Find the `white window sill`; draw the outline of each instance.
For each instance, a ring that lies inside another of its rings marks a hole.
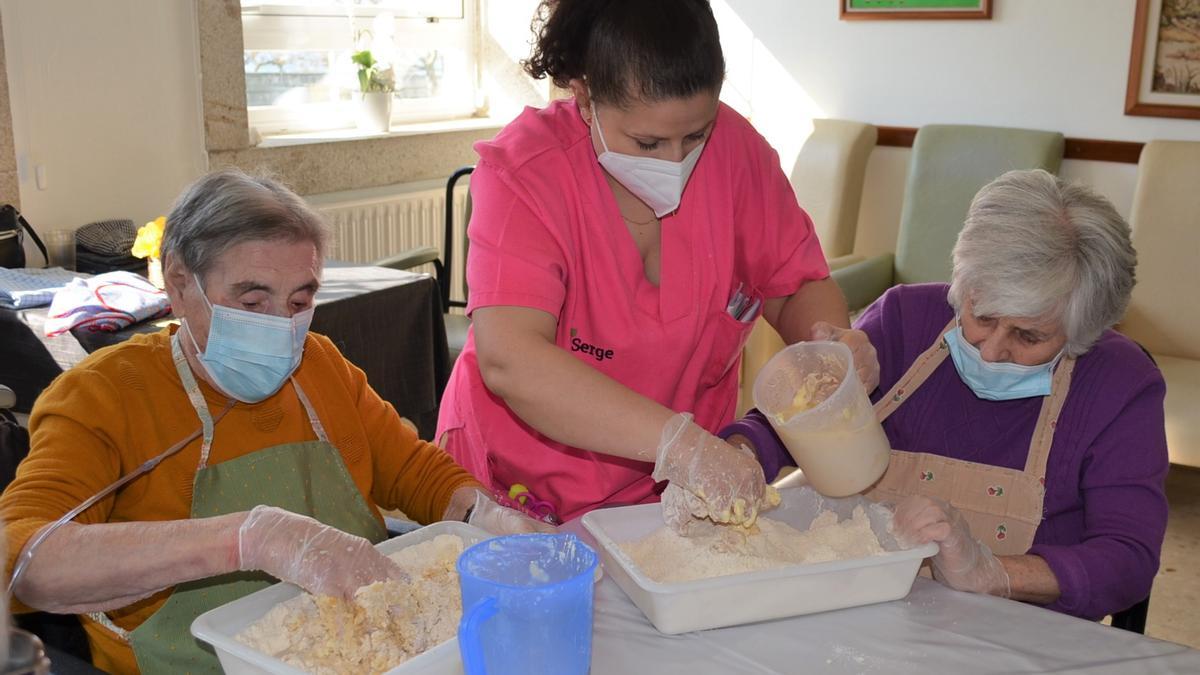
[[[507,122],[497,118],[481,117],[398,125],[394,125],[391,131],[384,133],[365,132],[355,128],[350,128],[264,136],[261,142],[255,147],[266,148],[325,143],[411,136],[464,131],[502,128]]]

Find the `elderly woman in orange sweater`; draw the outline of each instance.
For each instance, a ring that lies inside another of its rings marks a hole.
[[[96,665],[111,672],[219,671],[216,659],[192,638],[187,629],[197,614],[281,579],[316,593],[349,596],[361,585],[406,574],[371,545],[386,536],[379,508],[399,508],[421,522],[462,519],[495,532],[531,530],[540,526],[517,512],[497,505],[439,448],[419,440],[327,338],[307,332],[320,279],[326,234],[322,218],[279,183],[227,170],[200,179],[183,194],[170,213],[162,250],[167,291],[182,325],[102,350],[58,378],[36,403],[31,417],[32,449],[0,501],[0,515],[6,523],[8,575],[19,559],[23,572],[13,583],[18,607],[82,615]],[[89,497],[176,444],[182,449],[43,539],[33,556],[24,555],[40,531]]]

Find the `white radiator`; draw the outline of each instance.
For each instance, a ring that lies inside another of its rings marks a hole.
[[[445,180],[432,180],[365,189],[305,196],[306,200],[326,216],[332,228],[330,258],[352,262],[369,263],[420,246],[433,246],[444,253]],[[464,249],[466,223],[464,218],[469,176],[457,181],[454,197],[454,243],[452,268],[451,299],[464,299],[465,256]],[[430,263],[412,270],[434,274],[434,268]]]

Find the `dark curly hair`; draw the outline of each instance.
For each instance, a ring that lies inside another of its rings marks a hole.
[[[542,0],[532,25],[535,41],[532,57],[522,62],[524,69],[537,80],[549,76],[557,86],[566,88],[571,79],[585,79],[593,99],[620,106],[636,100],[650,102],[718,91],[725,76],[725,65],[717,25],[708,0]]]

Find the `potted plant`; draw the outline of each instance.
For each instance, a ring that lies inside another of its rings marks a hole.
[[[358,111],[358,125],[361,130],[381,133],[389,131],[393,96],[395,85],[394,73],[391,67],[376,60],[369,49],[353,52],[351,59],[356,65],[361,94]]]

